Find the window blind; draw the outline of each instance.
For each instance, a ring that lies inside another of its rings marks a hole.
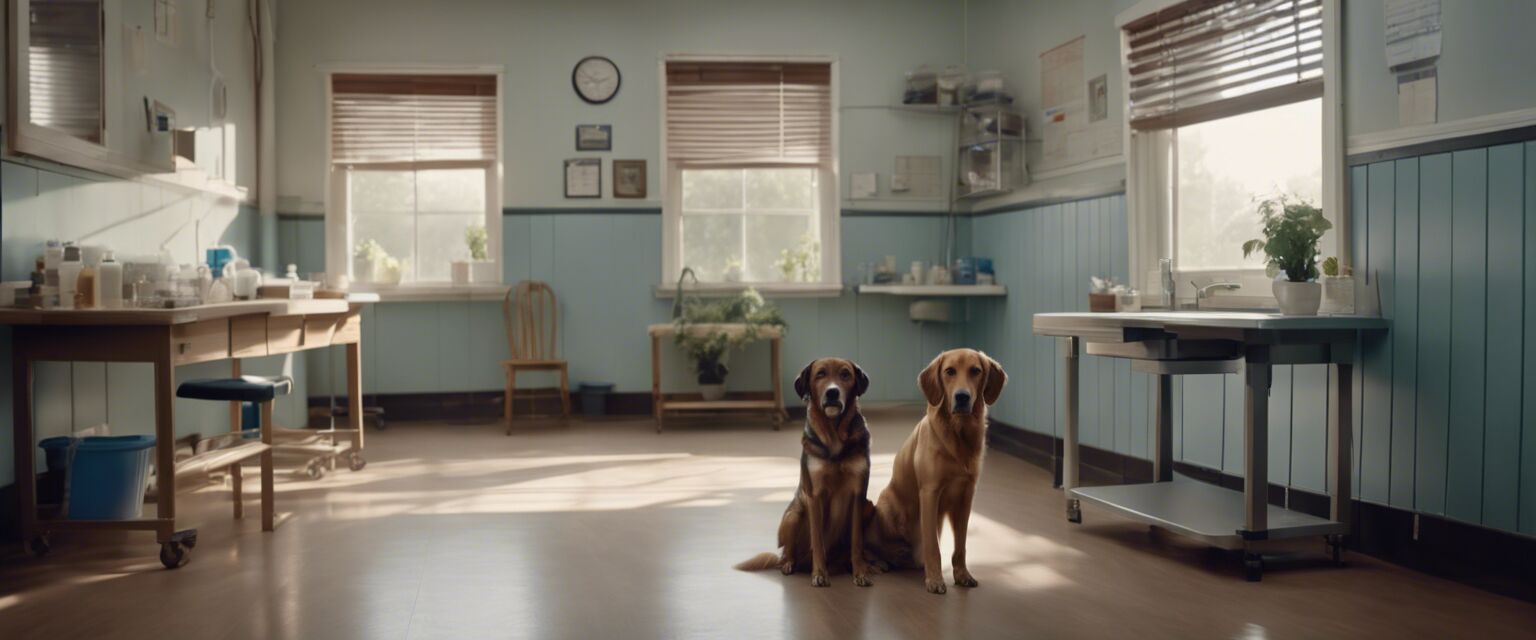
[[[100,142],[103,119],[102,98],[102,8],[99,0],[68,0],[43,3],[35,2],[30,5],[30,39],[28,51],[29,103],[30,121],[92,142]]]
[[[831,108],[830,65],[826,63],[791,63],[669,62],[666,66],[666,124],[667,160],[698,164],[732,164],[755,163],[812,165],[823,163],[831,157]]]
[[[1191,0],[1131,21],[1123,27],[1131,128],[1141,130],[1173,128],[1322,96],[1322,0]]]
[[[332,78],[331,131],[332,161],[339,164],[406,163],[429,161],[490,161],[496,159],[496,77],[479,75],[426,75],[334,74]]]

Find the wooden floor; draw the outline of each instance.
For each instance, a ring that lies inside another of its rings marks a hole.
[[[730,565],[772,547],[778,519],[797,482],[798,431],[771,432],[764,420],[678,422],[658,436],[647,419],[539,427],[506,438],[498,424],[397,424],[368,438],[370,463],[362,472],[337,471],[318,482],[290,480],[279,483],[280,509],[295,515],[273,534],[261,534],[257,517],[235,524],[228,517],[227,492],[211,487],[185,501],[202,534],[191,564],[177,571],[161,570],[149,535],[56,536],[53,555],[39,561],[20,556],[13,545],[0,555],[0,638],[429,638],[556,637],[565,638],[1134,637],[1138,638],[1529,637],[1536,625],[1536,607],[1351,554],[1346,568],[1327,567],[1319,554],[1269,570],[1262,584],[1245,583],[1232,556],[1147,532],[1146,528],[1088,510],[1082,526],[1067,524],[1047,472],[1001,453],[989,453],[971,526],[970,564],[982,587],[930,596],[917,573],[878,576],[873,588],[857,588],[847,575],[834,576],[831,588],[812,588],[808,576],[736,572]],[[892,454],[919,415],[913,407],[867,410],[875,437],[874,494],[888,481]]]

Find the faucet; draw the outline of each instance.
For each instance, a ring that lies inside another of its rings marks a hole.
[[[1196,311],[1201,310],[1201,302],[1210,297],[1210,291],[1215,289],[1224,290],[1236,290],[1241,288],[1240,283],[1228,282],[1215,282],[1202,286],[1191,280],[1191,285],[1195,287],[1196,291],[1195,306]]]

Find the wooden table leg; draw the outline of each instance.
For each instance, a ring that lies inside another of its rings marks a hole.
[[[157,531],[157,542],[164,544],[170,542],[175,531],[176,504],[174,404],[175,370],[170,350],[168,349],[153,362],[155,385],[155,424],[156,446],[157,516],[163,524]],[[165,343],[168,347],[171,341],[167,339]]]
[[[651,335],[651,347],[653,416],[658,434],[662,431],[663,408],[663,401],[661,391],[661,349],[659,336]]]
[[[31,544],[38,535],[36,505],[36,473],[34,467],[34,436],[32,420],[32,362],[24,352],[22,345],[25,338],[17,333],[12,342],[13,354],[13,420],[14,436],[13,441],[16,481],[22,541],[33,553],[42,553],[44,549],[32,549]]]
[[[261,439],[269,448],[260,454],[260,482],[262,529],[267,533],[275,530],[275,496],[273,458],[271,447],[273,443],[273,400],[260,403],[261,429]]]
[[[233,401],[228,403],[229,407],[230,431],[237,433],[243,430],[243,418],[242,409],[243,403],[239,401]],[[237,358],[231,358],[231,374],[233,378],[240,378],[242,375],[242,367],[241,360]]]
[[[348,428],[352,430],[353,448],[357,455],[361,455],[364,448],[364,428],[362,387],[361,383],[362,365],[361,342],[355,342],[346,344],[346,380],[348,400]]]
[[[1078,440],[1079,404],[1079,355],[1081,343],[1080,337],[1061,337],[1060,344],[1062,351],[1064,374],[1064,390],[1062,479],[1061,483],[1066,499],[1068,520],[1072,522],[1081,522],[1080,502],[1072,496],[1072,490],[1078,486],[1079,478],[1079,444]]]

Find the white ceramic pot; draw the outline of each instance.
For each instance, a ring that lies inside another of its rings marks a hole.
[[[726,395],[726,384],[698,384],[699,388],[704,400],[709,401],[716,401],[724,399]]]
[[[1282,279],[1273,280],[1273,293],[1277,301],[1281,314],[1288,316],[1313,316],[1317,314],[1320,306],[1322,295],[1322,287],[1320,283],[1314,282],[1293,282]]]
[[[467,284],[471,282],[471,263],[467,261],[457,261],[451,261],[451,280],[453,284]]]
[[[469,266],[471,274],[470,281],[476,283],[495,283],[500,281],[500,275],[497,270],[497,263],[487,260],[482,261],[470,261]]]

